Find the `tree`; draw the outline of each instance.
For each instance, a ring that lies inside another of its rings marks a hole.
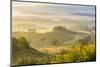
[[[58,27],[54,27],[53,31],[65,31],[68,30],[64,27],[66,26],[56,26]]]

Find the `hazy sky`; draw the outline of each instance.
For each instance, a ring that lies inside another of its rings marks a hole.
[[[32,28],[30,29],[34,28],[40,30],[40,29],[51,28],[55,26],[62,25],[67,27],[70,28],[76,27],[77,29],[77,25],[81,24],[81,25],[83,24],[79,22],[81,21],[85,23],[82,25],[87,24],[96,26],[95,25],[95,23],[93,23],[95,19],[95,6],[86,6],[72,5],[68,5],[54,4],[38,3],[21,2],[20,2],[13,2],[12,10],[13,20],[14,20],[13,25],[14,29],[19,28],[19,29],[21,28],[26,29],[22,27],[19,27],[23,25],[18,26],[17,24],[26,24],[26,25],[28,24],[30,27],[28,27],[27,25],[28,30],[29,29]],[[85,22],[91,22],[90,24]],[[32,25],[30,26],[30,25],[30,24],[34,24]],[[35,27],[31,27],[32,26],[33,26]]]
[[[93,16],[91,17],[95,16],[95,7],[93,6],[85,6],[71,5],[67,5],[53,4],[40,3],[36,3],[22,2],[13,2],[13,8],[14,14],[12,15],[20,15],[18,16],[26,14],[29,15],[36,13],[36,14],[39,13],[51,14],[55,15],[53,14],[62,15],[69,15],[67,14],[71,15],[75,15],[88,16]]]

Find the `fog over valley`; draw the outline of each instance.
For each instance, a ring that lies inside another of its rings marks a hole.
[[[64,26],[68,29],[70,30],[77,31],[87,32],[88,31],[84,28],[88,27],[90,29],[95,28],[95,9],[94,11],[95,7],[93,6],[86,6],[70,5],[65,5],[53,4],[35,3],[19,2],[13,2],[13,6],[12,9],[13,7],[12,13],[13,17],[12,21],[13,19],[12,27],[13,25],[13,32],[20,31],[24,31],[26,32],[30,30],[35,29],[38,33],[42,33],[52,31],[53,28],[57,26]]]

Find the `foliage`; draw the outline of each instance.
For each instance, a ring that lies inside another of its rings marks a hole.
[[[16,65],[20,65],[33,64],[43,64],[48,63],[52,60],[49,60],[53,57],[52,56],[46,53],[43,53],[33,48],[30,48],[29,44],[28,43],[25,38],[21,37],[23,38],[13,38],[12,47],[13,45],[12,50],[12,66]]]
[[[56,54],[54,58],[55,60],[54,59],[52,63],[57,63],[61,62],[59,63],[64,62],[82,62],[91,61],[95,61],[96,60],[96,56],[95,45],[91,44],[87,45],[86,45],[78,47],[71,47],[69,51],[69,49],[64,50],[66,49],[62,49],[62,51],[58,54]]]
[[[67,31],[66,27],[62,26],[56,26],[58,27],[54,27],[53,31]]]

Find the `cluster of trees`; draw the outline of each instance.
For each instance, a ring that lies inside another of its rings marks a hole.
[[[53,30],[54,31],[67,31],[67,30],[65,26],[56,26],[58,27],[54,27]]]

